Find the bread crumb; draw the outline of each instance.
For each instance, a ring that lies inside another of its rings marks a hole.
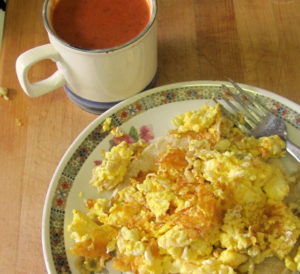
[[[8,88],[0,87],[0,97],[4,97],[2,98],[7,101],[9,100],[8,93]]]
[[[16,118],[15,121],[16,125],[20,127],[21,126],[23,125],[22,121],[18,118]]]

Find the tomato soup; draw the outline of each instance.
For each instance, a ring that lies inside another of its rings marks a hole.
[[[87,49],[100,49],[109,48],[121,45],[131,40],[143,31],[150,19],[150,8],[147,0],[60,0],[53,8],[51,16],[52,25],[54,30],[59,37],[75,47]]]

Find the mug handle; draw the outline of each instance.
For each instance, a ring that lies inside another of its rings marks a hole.
[[[49,77],[40,81],[32,83],[28,80],[28,72],[31,67],[35,64],[45,59],[50,59],[55,62],[60,61],[60,56],[58,52],[54,48],[51,44],[48,44],[36,47],[25,52],[18,57],[16,61],[16,70],[18,79],[22,88],[28,96],[33,97],[37,97],[45,94],[51,91],[63,86],[66,82],[62,73],[58,70]]]

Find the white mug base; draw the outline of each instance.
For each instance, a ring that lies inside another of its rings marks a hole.
[[[78,106],[82,109],[88,112],[95,114],[101,114],[105,111],[122,101],[108,102],[99,102],[88,100],[79,96],[74,93],[66,86],[64,86],[64,89],[69,99]],[[139,92],[142,92],[149,89],[154,87],[156,83],[157,78],[157,74],[156,73],[154,77],[147,86],[142,90]]]

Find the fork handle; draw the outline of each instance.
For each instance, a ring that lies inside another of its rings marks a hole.
[[[288,140],[286,140],[286,149],[288,153],[292,156],[300,163],[300,148],[296,145],[290,141]]]

